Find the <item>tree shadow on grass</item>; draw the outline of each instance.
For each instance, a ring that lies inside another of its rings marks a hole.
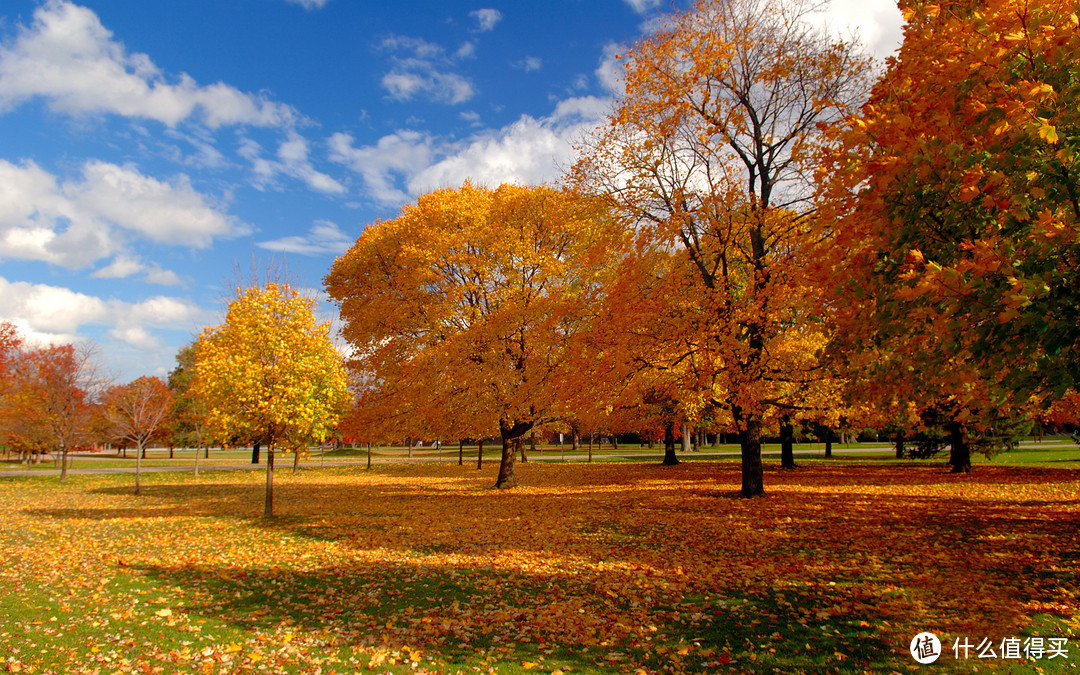
[[[544,663],[546,668],[590,672],[628,671],[641,667],[658,672],[759,668],[798,671],[860,672],[885,665],[893,650],[877,632],[873,615],[857,621],[822,621],[842,599],[824,592],[794,605],[771,589],[745,596],[665,593],[661,586],[646,584],[639,595],[621,595],[572,578],[427,563],[423,565],[340,566],[316,570],[294,570],[278,567],[239,570],[213,566],[142,566],[139,571],[163,585],[179,586],[187,598],[184,613],[224,621],[245,632],[304,634],[326,657],[338,649],[343,659],[350,654],[372,655],[381,649],[420,651],[440,668],[478,666],[493,655],[498,661]],[[627,572],[612,572],[607,582],[625,591],[635,587]]]

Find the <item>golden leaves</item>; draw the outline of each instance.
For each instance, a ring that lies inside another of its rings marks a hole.
[[[269,526],[237,494],[258,490],[257,476],[231,471],[197,483],[158,474],[141,501],[114,489],[122,477],[86,477],[62,493],[37,480],[0,484],[0,508],[7,518],[0,540],[8,559],[0,571],[0,638],[26,670],[65,672],[244,671],[340,673],[401,668],[440,672],[507,667],[533,671],[707,672],[821,669],[816,656],[842,657],[853,670],[904,669],[909,636],[931,624],[963,632],[1020,630],[1039,612],[1070,619],[1080,612],[1070,581],[1078,570],[1072,524],[1080,513],[1077,471],[985,466],[961,479],[929,466],[814,465],[774,477],[767,497],[751,502],[727,498],[740,484],[736,464],[701,462],[662,470],[637,464],[522,466],[528,486],[512,494],[487,489],[490,481],[452,466],[384,467],[367,473],[345,469],[282,478],[281,520]],[[7,614],[16,597],[29,607],[13,621]],[[25,509],[26,499],[55,505],[52,510]]]
[[[328,324],[315,323],[313,301],[302,297],[287,285],[269,283],[264,286],[246,289],[230,304],[224,325],[204,331],[197,344],[196,375],[193,390],[206,401],[208,421],[216,438],[227,440],[237,436],[266,440],[270,444],[285,441],[286,448],[324,439],[334,429],[348,398],[343,364],[328,335]]]

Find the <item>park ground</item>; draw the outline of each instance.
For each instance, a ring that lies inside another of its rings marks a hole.
[[[256,471],[145,474],[137,497],[130,474],[17,477],[0,479],[0,673],[314,673],[387,672],[738,673],[1079,672],[1080,665],[1080,471],[1073,460],[1055,464],[1053,450],[1027,464],[981,463],[971,475],[949,475],[940,463],[804,458],[798,471],[767,470],[765,498],[740,500],[738,461],[693,461],[669,468],[639,461],[519,464],[520,488],[493,491],[494,467],[454,463],[309,466],[293,476],[285,465],[275,472],[275,517],[263,518],[263,473]],[[1068,638],[1066,655],[1003,659],[1002,641]],[[917,665],[908,650],[912,637],[925,630],[939,636],[944,654],[933,665]],[[956,658],[953,647],[970,643],[967,658]]]

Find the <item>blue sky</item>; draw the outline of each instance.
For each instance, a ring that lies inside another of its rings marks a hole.
[[[670,5],[651,0],[551,0],[541,3],[441,0],[380,3],[357,0],[81,0],[6,0],[0,15],[0,320],[13,321],[27,337],[47,343],[92,339],[106,368],[119,381],[170,371],[176,352],[205,326],[218,323],[231,284],[272,259],[286,266],[289,278],[317,292],[334,258],[347,250],[368,222],[395,217],[404,203],[429,190],[462,183],[552,182],[573,160],[572,143],[599,123],[617,92],[618,54],[639,39]],[[870,51],[884,57],[898,44],[901,18],[889,0],[836,2],[821,20],[838,29],[855,28]]]

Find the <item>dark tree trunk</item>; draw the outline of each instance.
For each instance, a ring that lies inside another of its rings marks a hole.
[[[958,422],[952,422],[949,427],[950,435],[950,444],[951,448],[949,464],[952,466],[951,473],[967,473],[972,470],[970,454],[970,448],[967,441],[967,435],[965,426]]]
[[[174,448],[171,444],[169,447],[169,459],[174,459]]]
[[[367,446],[367,469],[370,469],[372,464],[372,443],[368,441]]]
[[[260,447],[261,445],[259,441],[255,441],[253,445],[252,459],[251,463],[256,465],[260,463]]]
[[[680,462],[676,455],[675,444],[674,422],[667,422],[665,425],[665,434],[664,439],[665,453],[662,465],[668,466],[680,464]]]
[[[292,473],[295,475],[298,471],[299,467],[300,453],[300,449],[298,448],[294,450],[294,455],[292,469]]]
[[[477,468],[478,470],[482,469],[483,455],[483,447],[484,443],[483,439],[478,440]]]
[[[797,468],[794,459],[793,449],[794,439],[794,435],[793,426],[788,418],[784,418],[781,422],[780,430],[781,450],[781,469],[793,469]]]
[[[136,454],[136,464],[135,487],[135,494],[140,495],[141,462],[140,458],[144,456],[144,448],[138,447]]]
[[[905,436],[904,432],[899,432],[895,438],[895,451],[896,449],[895,457],[898,459],[903,459],[906,453],[905,446]]]
[[[273,481],[274,451],[273,442],[269,442],[267,449],[267,462],[266,485],[264,509],[264,515],[268,517],[272,516],[273,506]]]
[[[511,423],[500,419],[500,435],[502,443],[502,454],[499,473],[495,487],[500,489],[516,487],[516,478],[515,471],[517,454],[523,451],[523,438],[525,433],[531,430],[532,422],[517,422]]]
[[[833,454],[832,441],[832,432],[831,428],[825,427],[825,458],[832,458]]]
[[[572,451],[576,452],[580,450],[581,443],[580,434],[576,430],[572,430],[571,434],[572,444]]]
[[[463,439],[459,439],[459,466],[463,466]]]
[[[740,409],[736,408],[732,412],[736,424],[740,430],[739,435],[741,454],[741,463],[742,485],[739,495],[745,498],[750,498],[764,495],[763,482],[763,469],[761,455],[761,419],[756,415],[743,415]]]
[[[207,445],[204,452],[204,457],[205,459],[209,459],[209,453],[210,447],[211,446]]]

